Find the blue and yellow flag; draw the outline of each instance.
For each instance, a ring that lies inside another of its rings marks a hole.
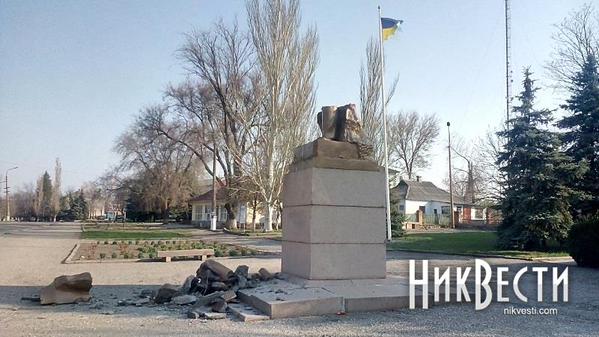
[[[382,32],[383,36],[383,40],[386,40],[395,34],[395,33],[399,27],[400,24],[403,23],[403,20],[397,20],[390,18],[381,18]]]

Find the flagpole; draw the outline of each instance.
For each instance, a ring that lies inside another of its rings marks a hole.
[[[386,215],[387,239],[390,242],[392,238],[391,223],[391,215],[389,181],[388,154],[387,128],[386,105],[384,83],[384,59],[383,34],[381,16],[381,7],[378,5],[378,10],[379,18],[378,22],[379,32],[380,52],[381,74],[380,72],[381,80],[382,113],[383,120],[384,156],[385,178]]]

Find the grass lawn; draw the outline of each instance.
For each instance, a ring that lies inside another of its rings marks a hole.
[[[391,243],[387,245],[388,250],[408,250],[454,254],[473,254],[496,255],[521,258],[527,259],[539,257],[546,257],[569,256],[566,252],[558,249],[546,252],[532,251],[499,250],[496,246],[497,240],[497,234],[494,232],[453,232],[451,233],[410,233],[403,236],[397,241]]]
[[[89,230],[82,233],[82,239],[125,239],[140,240],[159,239],[182,238],[190,236],[182,232],[171,231],[152,230],[146,231],[133,231],[127,230],[123,231],[115,230]]]

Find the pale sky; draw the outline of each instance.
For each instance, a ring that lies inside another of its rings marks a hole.
[[[63,169],[63,188],[76,188],[84,182],[94,180],[119,159],[112,151],[115,138],[127,128],[141,107],[160,101],[164,87],[183,78],[184,72],[175,52],[183,40],[183,34],[193,29],[205,29],[221,17],[228,23],[236,17],[245,25],[245,1],[181,0],[172,1],[124,0],[83,1],[69,0],[0,0],[0,173],[16,164],[20,168],[10,172],[10,183],[17,189],[25,183],[32,183],[45,169],[53,174],[54,158],[60,157]],[[442,127],[441,136],[433,151],[432,166],[420,173],[424,178],[440,185],[447,173],[446,138],[445,121],[452,121],[452,134],[467,139],[474,139],[500,123],[505,114],[504,45],[504,0],[387,0],[383,1],[345,0],[328,1],[304,0],[302,4],[303,23],[316,25],[320,36],[320,62],[317,72],[317,106],[359,103],[359,71],[368,39],[378,33],[377,4],[381,4],[384,16],[404,20],[402,31],[385,43],[387,80],[399,73],[400,79],[398,91],[388,111],[410,110],[438,114]],[[514,93],[520,92],[521,70],[530,64],[540,87],[551,84],[544,68],[553,48],[551,37],[555,24],[587,1],[599,6],[599,1],[557,0],[512,0],[512,57],[514,76]],[[555,108],[561,103],[559,95],[547,87],[539,92],[540,106]]]

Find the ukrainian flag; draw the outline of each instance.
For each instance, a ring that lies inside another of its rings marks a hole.
[[[383,36],[383,40],[386,40],[395,34],[395,33],[399,27],[399,23],[400,24],[404,22],[401,20],[397,20],[390,18],[381,18],[382,32]]]

